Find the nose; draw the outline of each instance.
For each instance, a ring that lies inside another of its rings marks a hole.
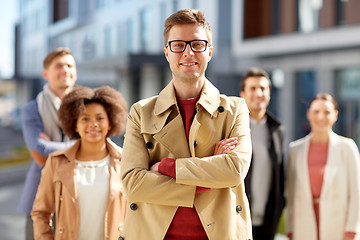
[[[263,96],[263,90],[261,88],[257,88],[256,93],[258,96]]]
[[[67,72],[66,73],[70,72],[70,66],[66,65],[63,66],[63,71]]]
[[[98,126],[98,122],[93,120],[93,121],[90,122],[90,125],[94,127],[97,127]]]
[[[187,44],[183,53],[185,55],[183,56],[194,55],[194,53],[191,48],[190,45],[191,44]]]
[[[319,113],[318,115],[318,119],[322,120],[325,119],[326,115],[325,113]]]

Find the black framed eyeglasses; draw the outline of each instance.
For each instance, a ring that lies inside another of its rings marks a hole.
[[[206,40],[194,40],[190,41],[176,40],[171,40],[173,41],[169,41],[166,47],[170,46],[169,47],[171,52],[178,53],[184,52],[187,46],[188,45],[189,45],[192,51],[195,52],[202,52],[206,51],[208,45],[208,41]]]

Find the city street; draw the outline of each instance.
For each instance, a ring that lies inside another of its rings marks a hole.
[[[13,183],[5,185],[0,185],[0,240],[25,240],[25,235],[24,231],[25,229],[25,216],[17,212],[16,209],[22,190],[23,186],[23,181],[18,181]]]

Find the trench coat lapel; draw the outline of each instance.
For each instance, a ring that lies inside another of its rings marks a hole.
[[[176,117],[165,126],[157,133],[154,135],[154,139],[155,139],[166,149],[173,154],[174,154],[175,158],[178,158],[189,157],[190,155],[187,139],[185,134],[183,122],[182,118],[180,114],[179,113]]]
[[[337,138],[335,134],[336,133],[331,132],[330,134],[328,150],[327,161],[324,175],[323,184],[321,192],[321,196],[323,196],[330,188],[338,170],[337,166],[339,166],[339,162],[341,158],[340,153],[341,153],[341,149],[339,149],[340,144],[337,144]]]
[[[111,205],[110,204],[113,200],[122,190],[121,178],[120,167],[121,153],[119,152],[120,148],[117,150],[115,146],[113,145],[114,143],[110,141],[107,141],[107,146],[109,151],[110,157],[111,158],[109,172],[110,176],[109,181],[109,194],[107,206]]]
[[[75,187],[75,171],[74,173],[76,166],[75,159],[75,155],[80,145],[80,141],[77,141],[73,146],[65,150],[64,153],[68,160],[68,162],[59,166],[59,167],[56,171],[63,185],[74,199],[76,199],[77,195]]]
[[[175,158],[187,157],[190,156],[189,149],[183,122],[181,115],[177,106],[176,96],[172,81],[160,92],[156,101],[154,110],[148,109],[146,107],[142,108],[142,116],[146,116],[146,120],[145,118],[141,120],[142,132],[143,133],[153,134],[154,139],[155,139],[167,150],[175,156]],[[153,112],[146,112],[148,111],[155,111]]]
[[[312,196],[310,182],[308,167],[308,153],[310,141],[310,135],[309,135],[305,137],[305,140],[303,145],[299,150],[299,161],[297,161],[297,168],[300,169],[299,173],[299,178],[298,180],[303,189],[303,191],[308,198],[312,199]]]
[[[215,118],[217,117],[219,112],[217,110],[220,104],[220,94],[218,90],[206,79],[199,99],[196,107],[198,112],[201,107],[206,111],[207,111],[211,118]],[[201,123],[198,118],[198,115],[196,114],[193,120],[189,134],[189,146],[192,158],[193,157],[195,157],[195,140],[198,135],[199,130],[201,126]],[[207,123],[203,121],[203,125]]]

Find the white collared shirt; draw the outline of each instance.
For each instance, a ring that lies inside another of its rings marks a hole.
[[[109,187],[109,171],[110,155],[101,160],[95,161],[80,161],[76,160],[76,177],[77,191],[79,207],[80,221],[79,236],[78,240],[99,240],[104,239],[104,223]]]

